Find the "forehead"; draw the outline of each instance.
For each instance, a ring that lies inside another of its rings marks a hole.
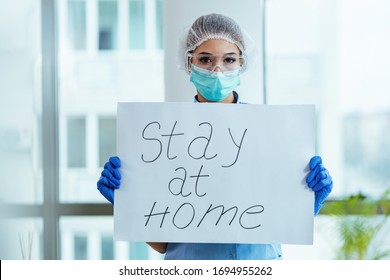
[[[195,54],[204,52],[212,54],[221,54],[234,53],[238,54],[240,53],[239,49],[236,45],[225,40],[219,39],[209,39],[197,47],[194,51]]]

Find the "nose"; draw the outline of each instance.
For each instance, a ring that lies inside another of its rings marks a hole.
[[[222,70],[221,65],[217,64],[210,70],[213,72],[222,72]]]
[[[223,72],[224,66],[224,62],[223,58],[219,57],[216,57],[214,61],[213,62],[213,67],[211,71],[216,72]]]

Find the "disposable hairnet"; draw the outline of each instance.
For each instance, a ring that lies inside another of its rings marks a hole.
[[[210,14],[199,17],[185,33],[179,39],[179,50],[177,63],[180,68],[190,72],[189,58],[189,54],[204,42],[210,39],[222,39],[234,44],[238,47],[243,57],[242,71],[246,70],[249,60],[249,55],[252,60],[256,48],[253,42],[250,38],[232,18],[219,14]]]

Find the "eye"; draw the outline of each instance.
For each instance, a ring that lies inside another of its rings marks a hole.
[[[237,60],[236,57],[234,57],[228,56],[230,57],[225,57],[224,59],[224,63],[227,64],[232,64],[236,63]]]
[[[212,63],[212,60],[210,56],[202,56],[198,58],[198,60],[201,64],[205,64]]]

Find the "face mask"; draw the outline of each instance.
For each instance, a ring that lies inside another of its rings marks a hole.
[[[234,71],[224,72],[215,72],[200,68],[196,66],[192,65],[191,70],[190,80],[195,86],[201,95],[207,100],[212,101],[218,102],[223,100],[227,98],[230,93],[237,88],[240,84],[240,68]]]

